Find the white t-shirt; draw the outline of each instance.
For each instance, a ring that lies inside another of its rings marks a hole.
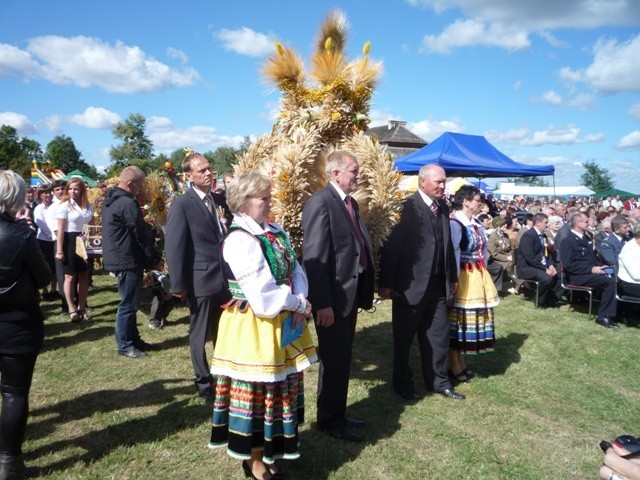
[[[89,204],[87,209],[82,209],[74,200],[70,199],[68,200],[70,201],[60,202],[57,208],[56,217],[58,220],[63,219],[67,220],[65,232],[82,232],[83,226],[90,222],[93,217],[93,208]]]
[[[55,211],[56,207],[52,204],[47,208],[44,203],[39,203],[34,210],[34,222],[38,228],[37,235],[37,239],[45,241],[53,241],[53,233],[49,222],[48,217],[53,217],[52,211]]]

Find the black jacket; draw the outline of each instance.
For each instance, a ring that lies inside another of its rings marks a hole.
[[[160,258],[153,245],[154,239],[151,227],[145,223],[138,203],[128,192],[121,188],[115,187],[107,191],[101,212],[102,220],[102,238],[103,264],[106,271],[115,272],[144,268],[153,264]]]
[[[39,247],[34,231],[27,225],[16,221],[5,213],[0,215],[0,314],[15,310],[20,311],[39,312],[39,296],[38,289],[48,284],[51,279],[51,271]]]

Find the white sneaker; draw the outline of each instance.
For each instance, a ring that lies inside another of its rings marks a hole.
[[[517,295],[518,293],[517,289],[516,289],[513,287],[509,288],[508,291],[509,293]]]

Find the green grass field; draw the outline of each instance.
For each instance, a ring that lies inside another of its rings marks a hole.
[[[558,310],[535,310],[525,298],[510,296],[496,310],[497,345],[494,353],[468,360],[468,365],[482,376],[457,388],[468,397],[463,403],[431,395],[409,406],[393,393],[390,384],[392,350],[389,302],[378,305],[375,313],[361,313],[355,342],[348,415],[367,420],[362,444],[342,443],[314,429],[317,364],[306,372],[307,423],[301,427],[301,459],[290,464],[291,479],[593,479],[603,459],[597,443],[623,433],[640,434],[640,376],[637,371],[640,330],[622,327],[615,332],[598,326],[583,313],[566,306]],[[96,289],[90,293],[89,303],[93,308],[94,321],[77,325],[58,315],[58,302],[42,303],[47,317],[45,345],[36,366],[24,452],[27,464],[39,468],[42,477],[56,479],[219,479],[244,478],[239,462],[229,458],[224,450],[208,450],[210,407],[195,395],[187,340],[188,312],[184,307],[175,309],[163,331],[151,331],[147,326],[148,302],[137,320],[144,340],[158,347],[143,359],[128,359],[117,355],[113,330],[118,300],[114,277],[95,275]],[[420,375],[416,348],[413,353],[414,373]]]

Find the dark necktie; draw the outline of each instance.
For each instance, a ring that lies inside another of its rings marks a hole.
[[[361,230],[354,210],[352,204],[350,196],[345,196],[345,204],[351,219],[356,235],[356,237],[360,247],[360,251],[359,262],[363,270],[367,268],[368,262],[367,253],[366,248]]]
[[[207,209],[213,218],[216,225],[220,233],[223,233],[219,219],[215,209],[215,203],[210,193],[206,194],[203,200]]]
[[[431,210],[434,215],[435,216],[437,217],[439,213],[439,209],[438,205],[436,201],[433,201],[430,207]]]

